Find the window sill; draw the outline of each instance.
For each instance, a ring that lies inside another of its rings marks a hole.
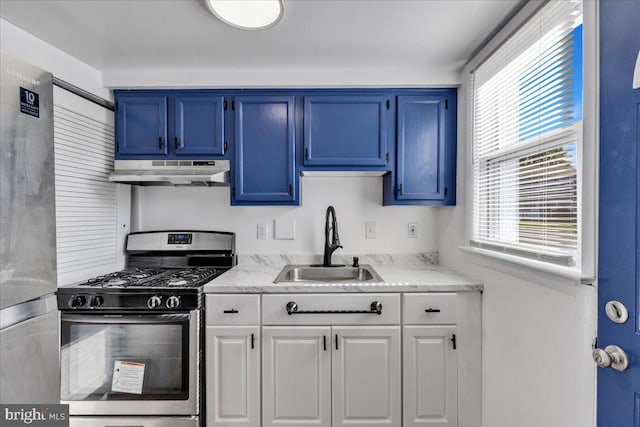
[[[595,281],[595,277],[588,275],[584,275],[577,267],[565,267],[549,263],[498,252],[492,250],[468,246],[463,246],[459,248],[469,257],[469,261],[485,267],[494,269],[503,273],[517,276],[530,281],[538,281],[542,278],[549,279],[559,282],[574,284],[593,285]],[[545,277],[540,277],[542,273]]]

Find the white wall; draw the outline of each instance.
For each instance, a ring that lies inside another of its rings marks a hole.
[[[206,70],[164,69],[142,69],[104,70],[104,83],[106,87],[117,88],[151,88],[155,87],[174,88],[266,88],[355,87],[450,87],[459,85],[459,72],[432,70],[418,70],[392,67],[371,69],[367,68],[336,69],[324,68],[295,68],[290,67],[279,69],[265,69],[261,68],[249,69],[219,68]]]
[[[54,76],[103,98],[110,99],[111,95],[109,90],[103,87],[102,78],[102,73],[96,69],[40,39],[0,17],[0,48],[32,64],[52,73]]]
[[[323,250],[325,213],[327,206],[333,205],[337,213],[339,232],[344,254],[429,252],[437,250],[437,208],[432,207],[392,206],[382,207],[382,177],[301,177],[302,202],[300,207],[255,207],[229,206],[229,187],[138,187],[134,189],[134,230],[148,230],[174,228],[212,229],[237,232],[237,253],[242,254],[274,254],[278,253],[301,254],[321,254]],[[277,218],[296,218],[296,240],[273,240],[273,220]],[[375,221],[377,225],[377,239],[365,239],[365,221]],[[268,223],[268,240],[256,240],[256,227],[258,223]],[[408,222],[418,223],[418,238],[408,238]]]
[[[595,335],[596,319],[596,289],[552,275],[520,267],[510,267],[502,263],[466,253],[459,248],[466,245],[465,228],[471,225],[464,219],[472,199],[469,190],[468,134],[466,110],[468,87],[464,81],[459,94],[457,205],[451,208],[442,208],[439,212],[439,247],[441,263],[484,282],[483,305],[483,423],[483,427],[582,427],[595,426],[595,366],[591,359],[591,341]],[[495,46],[536,6],[531,2],[495,40]],[[585,1],[585,38],[589,19],[595,22],[593,4]],[[585,70],[585,87],[596,80],[594,67]],[[585,42],[585,58],[593,58],[595,54],[595,42],[590,45],[594,49],[588,53],[589,44]],[[585,106],[585,121],[594,117],[586,111],[593,106]],[[596,144],[592,134],[589,144]]]
[[[538,278],[524,279],[519,276],[536,277],[531,272],[503,273],[497,265],[466,255],[458,247],[464,245],[463,211],[465,203],[460,197],[458,207],[439,212],[440,241],[439,246],[441,264],[483,281],[484,285],[482,308],[482,336],[483,427],[594,427],[595,367],[591,358],[591,341],[595,335],[595,310],[596,292],[594,287],[559,282],[541,273]]]

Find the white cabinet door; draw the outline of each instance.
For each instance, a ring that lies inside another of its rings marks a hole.
[[[263,327],[263,426],[297,426],[312,425],[322,427],[331,427],[331,374],[330,327]]]
[[[260,348],[259,327],[210,327],[206,328],[206,396],[207,427],[227,427],[231,426],[244,427],[260,427]]]
[[[333,335],[332,348],[333,357],[332,368],[333,391],[332,395],[333,409],[333,426],[366,425],[377,425],[401,427],[401,377],[400,354],[400,326],[378,327],[336,327],[332,328]]]
[[[457,427],[457,352],[454,348],[453,338],[456,333],[456,326],[405,326],[403,333],[404,415],[404,427],[424,426],[435,427]]]

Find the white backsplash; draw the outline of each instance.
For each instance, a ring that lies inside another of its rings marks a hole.
[[[389,254],[337,254],[332,255],[332,263],[339,264],[352,265],[353,261],[353,257],[357,256],[359,264],[386,265],[437,265],[439,262],[439,256],[438,252],[431,252],[427,253]],[[238,265],[259,265],[269,267],[279,267],[289,264],[321,264],[323,258],[321,254],[314,255],[310,254],[305,255],[295,254],[241,254],[238,257]]]
[[[335,177],[315,176],[301,178],[301,206],[230,206],[229,187],[133,187],[132,231],[180,229],[198,229],[236,232],[236,252],[241,255],[257,254],[278,256],[282,254],[317,255],[323,253],[325,213],[327,206],[332,205],[336,208],[341,245],[345,247],[334,252],[334,259],[349,263],[353,255],[372,254],[412,254],[436,252],[438,243],[437,207],[413,206],[382,206],[382,177]],[[296,220],[296,238],[292,240],[274,240],[274,219]],[[368,220],[376,222],[376,239],[365,239],[365,224]],[[267,225],[267,239],[258,241],[256,229],[258,223]],[[418,227],[418,238],[408,238],[408,223],[415,223]],[[360,263],[367,263],[361,258]]]

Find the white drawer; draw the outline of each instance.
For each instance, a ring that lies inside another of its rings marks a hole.
[[[457,318],[457,298],[455,293],[431,293],[427,294],[404,294],[404,324],[456,324]]]
[[[260,295],[215,294],[210,294],[206,296],[206,304],[205,308],[206,320],[206,325],[258,325],[260,322]]]
[[[395,325],[400,323],[400,294],[376,294],[372,293],[360,294],[345,293],[343,294],[277,294],[263,295],[262,303],[263,325]],[[369,313],[342,313],[338,311],[370,311],[374,301],[382,305],[381,314]],[[297,312],[288,315],[287,306],[291,301],[297,305]],[[304,313],[309,311],[321,311],[321,313]]]

